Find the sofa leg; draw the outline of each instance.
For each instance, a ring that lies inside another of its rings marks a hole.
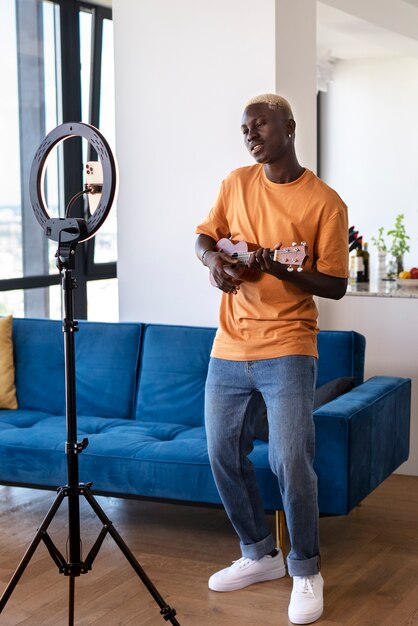
[[[286,527],[285,514],[283,510],[276,510],[276,545],[279,546],[283,553],[285,555],[286,541],[285,537]]]

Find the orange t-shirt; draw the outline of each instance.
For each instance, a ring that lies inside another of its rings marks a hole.
[[[306,241],[309,256],[304,265],[304,271],[316,271],[332,276],[344,278],[348,277],[348,228],[347,207],[335,191],[318,178],[311,170],[305,170],[301,177],[291,183],[277,184],[267,180],[262,165],[258,164],[234,170],[223,182],[216,202],[205,221],[198,226],[196,232],[208,235],[217,241],[222,238],[255,243],[261,247],[270,248],[282,241],[282,247]],[[317,309],[312,296],[291,283],[263,273],[257,282],[243,281],[237,295],[222,293],[219,324],[212,350],[212,356],[229,360],[257,360],[289,355],[310,355],[316,357]]]

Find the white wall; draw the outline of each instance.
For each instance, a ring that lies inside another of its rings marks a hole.
[[[222,178],[238,165],[250,163],[240,134],[240,122],[243,105],[249,97],[267,91],[274,91],[275,79],[274,52],[274,1],[263,0],[263,10],[257,10],[257,28],[254,27],[254,2],[250,0],[214,0],[204,4],[190,0],[140,0],[134,3],[127,0],[115,0],[113,6],[115,41],[117,154],[120,168],[120,188],[118,204],[118,267],[121,319],[188,324],[216,324],[219,293],[208,285],[204,271],[194,254],[195,228],[210,210]]]
[[[321,176],[332,186],[336,188],[349,206],[350,223],[355,225],[364,236],[364,241],[370,242],[370,238],[377,235],[378,228],[382,226],[387,230],[393,226],[397,214],[404,213],[406,229],[411,238],[411,251],[405,257],[405,267],[418,266],[418,126],[416,119],[418,108],[418,58],[393,57],[358,61],[340,61],[335,65],[334,78],[325,97],[321,125],[323,132],[321,136]]]
[[[213,0],[204,3],[192,0],[113,0],[116,90],[116,148],[120,169],[120,189],[118,201],[118,268],[120,303],[120,319],[199,325],[216,325],[218,316],[219,292],[208,284],[207,272],[194,256],[195,227],[209,212],[222,179],[233,169],[252,162],[243,144],[240,123],[243,107],[248,98],[263,92],[275,91],[278,66],[292,61],[292,49],[276,59],[276,16],[283,2],[293,8],[295,21],[303,6],[314,13],[316,0]],[[304,81],[293,101],[298,127],[297,142],[303,141],[304,157],[311,168],[315,165],[316,130],[311,121],[315,116],[316,95],[313,80]],[[314,53],[315,19],[308,22],[311,33],[306,51],[310,59]],[[281,28],[286,28],[286,21],[280,20]],[[293,81],[302,82],[296,73]]]

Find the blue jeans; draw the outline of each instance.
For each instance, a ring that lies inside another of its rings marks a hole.
[[[315,437],[313,418],[313,404],[316,379],[316,361],[315,357],[295,355],[256,361],[233,361],[211,358],[206,384],[205,409],[209,456],[213,475],[227,514],[240,539],[242,555],[254,559],[260,559],[275,548],[275,541],[266,522],[263,505],[252,464],[247,457],[253,448],[254,428],[254,417],[258,410],[257,403],[264,400],[267,410],[269,429],[269,463],[278,480],[284,508],[291,545],[287,560],[289,576],[305,576],[318,573],[320,565],[317,492],[317,478],[313,468]]]

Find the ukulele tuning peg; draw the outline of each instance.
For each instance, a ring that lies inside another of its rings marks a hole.
[[[293,272],[294,268],[292,266],[288,266],[287,269],[288,272]]]
[[[298,272],[302,272],[303,270],[303,268],[302,267],[298,267],[297,270]]]
[[[306,246],[306,242],[304,240],[303,242],[302,240],[301,245]]]
[[[291,242],[293,243],[290,245],[295,246],[298,244],[296,242]]]

